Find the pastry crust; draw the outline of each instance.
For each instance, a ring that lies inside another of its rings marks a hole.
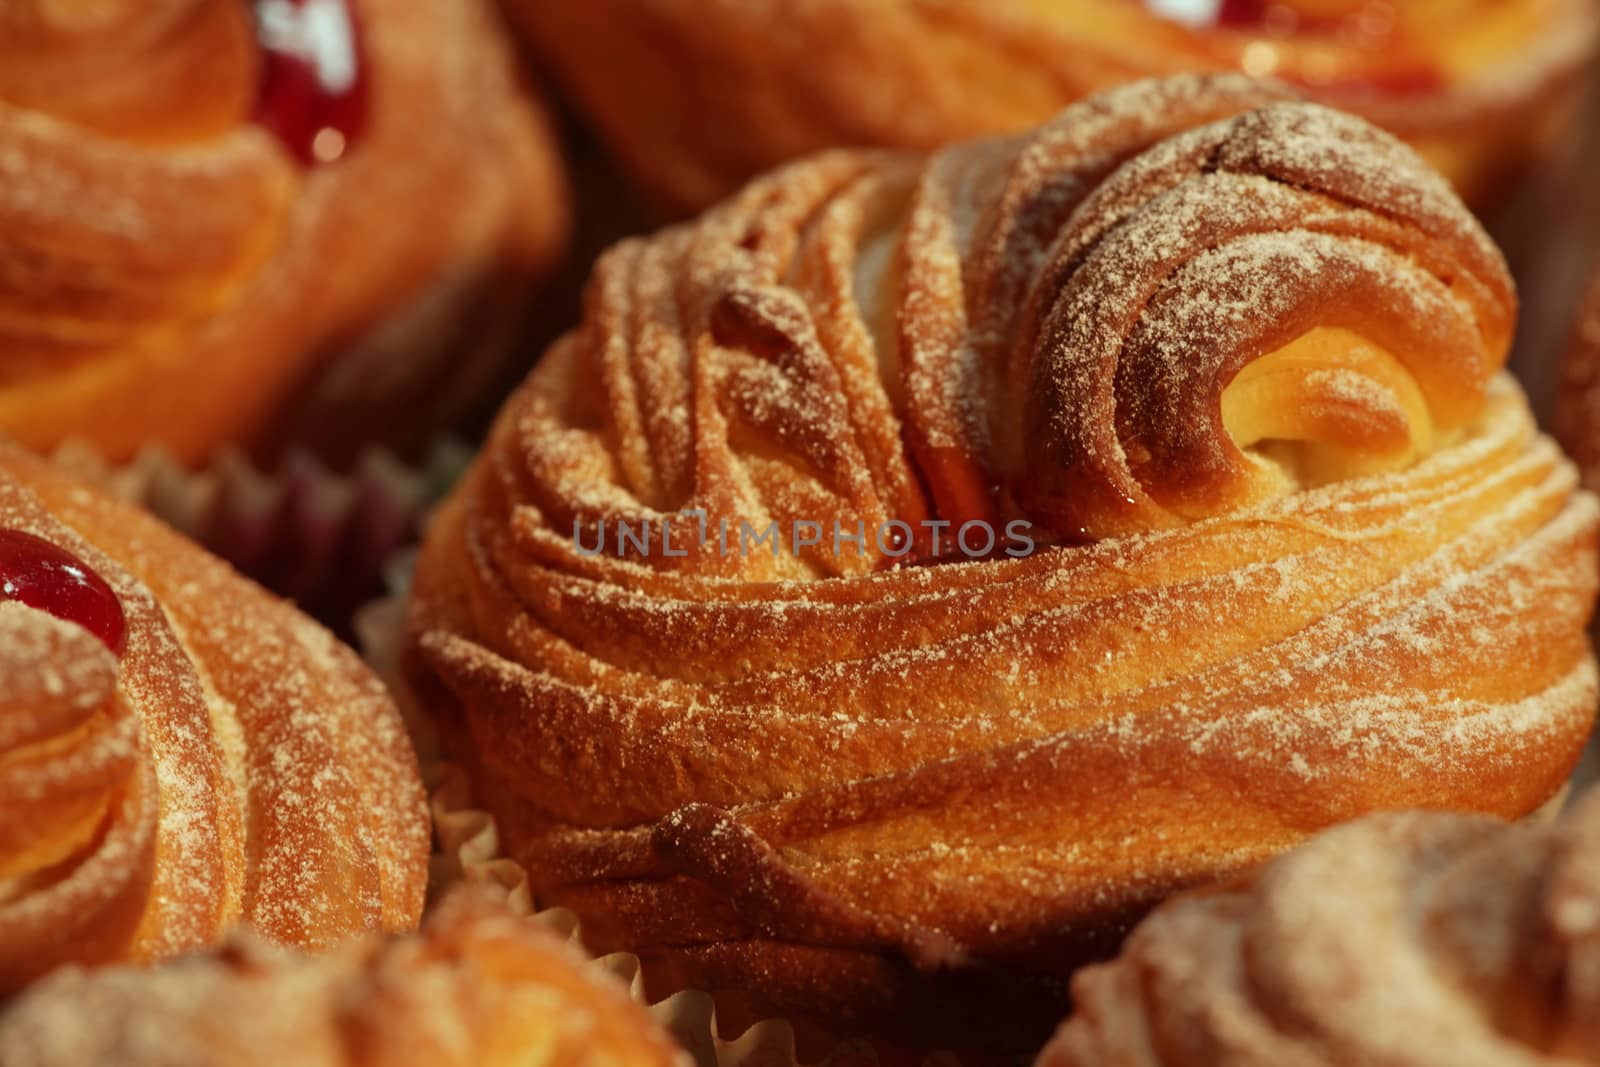
[[[1480,208],[1487,206],[1507,178],[1541,156],[1569,128],[1575,87],[1600,35],[1600,14],[1589,0],[1463,0],[1385,5],[1297,0],[1228,6],[1261,9],[1259,26],[1188,26],[1137,0],[771,0],[503,0],[644,189],[675,210],[699,209],[732,192],[747,178],[806,153],[842,145],[930,148],[958,139],[1026,128],[1087,95],[1138,79],[1198,70],[1237,70],[1287,79],[1334,106],[1356,111],[1411,140]]]
[[[255,6],[235,0],[116,0],[87,7],[21,0],[0,11],[0,338],[0,431],[37,449],[81,439],[114,462],[156,443],[185,463],[200,463],[227,444],[266,456],[297,443],[341,464],[375,442],[414,448],[478,402],[513,342],[530,288],[554,266],[568,231],[567,191],[547,117],[519,86],[513,52],[493,14],[481,1],[353,0],[361,36],[367,123],[337,163],[307,167],[251,117],[264,60],[250,21]]]
[[[354,1067],[424,1063],[444,1067],[687,1067],[687,1057],[618,986],[536,924],[458,892],[431,914],[421,933],[392,939],[368,937],[314,957],[269,947],[252,938],[236,936],[220,950],[175,961],[155,969],[70,970],[46,979],[0,1014],[0,1062],[55,1067],[113,1063],[126,1067]]]
[[[1117,962],[1084,971],[1072,985],[1077,1011],[1038,1060],[1038,1067],[1338,1067],[1351,1064],[1515,1064],[1527,1067],[1587,1062],[1596,1047],[1595,921],[1600,905],[1600,794],[1590,794],[1559,826],[1509,826],[1490,818],[1422,812],[1382,814],[1330,830],[1235,887],[1185,896],[1162,907],[1133,933]]]
[[[87,630],[20,603],[0,603],[0,912],[0,992],[13,990],[58,964],[151,960],[214,943],[230,928],[246,922],[274,942],[317,949],[365,930],[408,930],[419,918],[426,881],[428,824],[416,762],[392,701],[356,657],[320,628],[140,512],[93,492],[10,445],[0,447],[0,527],[37,536],[85,561],[117,594],[127,623],[126,647],[119,657]]]
[[[1502,260],[1444,183],[1400,143],[1361,121],[1226,75],[1141,84],[1081,104],[1033,134],[917,156],[835,152],[773,174],[692,224],[618,246],[595,269],[583,323],[556,346],[506,408],[477,463],[433,522],[419,563],[409,622],[411,678],[543,902],[573,907],[598,946],[640,953],[660,987],[754,990],[775,1010],[911,1042],[1026,1048],[1058,1021],[1067,971],[1114,946],[1129,923],[1169,892],[1244,868],[1325,826],[1377,808],[1411,805],[1525,815],[1557,793],[1582,749],[1593,715],[1596,676],[1584,630],[1595,592],[1596,504],[1502,373],[1515,304]],[[1023,557],[957,551],[1017,523],[1041,549]],[[808,521],[826,530],[822,543],[790,550]],[[783,550],[741,536],[775,522]],[[649,547],[622,538],[618,523],[650,527]],[[893,522],[914,536],[901,546],[874,536]]]

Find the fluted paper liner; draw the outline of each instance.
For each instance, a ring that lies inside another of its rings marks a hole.
[[[406,463],[387,451],[374,449],[364,454],[346,474],[336,473],[306,452],[291,453],[272,469],[264,469],[238,451],[224,451],[199,470],[185,467],[159,448],[146,448],[125,464],[111,463],[82,441],[65,443],[50,456],[59,466],[121,498],[142,506],[274,592],[295,600],[301,608],[342,634],[350,633],[352,613],[385,588],[381,568],[416,537],[422,517],[464,469],[469,450],[446,438],[432,446],[418,463]]]
[[[430,901],[436,900],[448,886],[464,881],[492,888],[516,911],[548,926],[625,986],[633,1000],[645,1008],[687,1049],[699,1067],[798,1067],[820,1063],[838,1067],[954,1067],[964,1061],[954,1055],[909,1053],[864,1041],[841,1041],[814,1027],[779,1018],[759,1021],[731,1040],[722,1036],[715,999],[705,991],[686,990],[652,1003],[639,957],[621,951],[596,958],[583,944],[579,917],[566,908],[538,908],[523,867],[503,853],[493,815],[472,806],[466,775],[442,753],[436,733],[400,683],[397,668],[404,616],[403,588],[409,575],[409,558],[401,557],[390,568],[391,596],[362,608],[355,620],[362,654],[392,689],[415,742],[429,794],[436,850],[432,860]]]

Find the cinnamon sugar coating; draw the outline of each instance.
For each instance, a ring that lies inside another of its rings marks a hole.
[[[1522,1067],[1593,1062],[1597,1041],[1596,923],[1600,913],[1600,794],[1591,794],[1558,826],[1509,825],[1484,817],[1422,812],[1382,814],[1330,830],[1235,887],[1185,896],[1162,907],[1134,932],[1116,962],[1086,970],[1073,983],[1077,1011],[1038,1060],[1039,1067],[1315,1067],[1372,1064]]]
[[[61,963],[145,962],[214,943],[236,925],[248,924],[270,941],[309,948],[326,947],[361,931],[409,929],[420,916],[426,879],[428,825],[416,761],[390,698],[357,658],[320,628],[142,513],[92,492],[10,445],[0,449],[0,528],[25,531],[72,552],[111,585],[127,616],[127,645],[119,659],[88,631],[16,602],[0,604],[0,993],[10,992]]]
[[[0,1062],[46,1067],[113,1063],[127,1067],[270,1067],[286,1063],[307,1067],[354,1067],[424,1063],[444,1067],[685,1067],[687,1058],[638,1006],[594,966],[538,926],[468,895],[457,894],[433,912],[420,933],[389,939],[368,936],[319,955],[296,954],[236,935],[225,947],[149,969],[72,970],[47,978],[0,1014]]]
[[[501,0],[640,186],[674,210],[699,209],[733,192],[742,182],[781,163],[836,145],[928,149],[960,139],[1025,129],[1086,96],[1137,80],[1194,71],[1241,71],[1290,81],[1324,103],[1361,114],[1415,144],[1479,209],[1492,209],[1515,180],[1574,132],[1574,104],[1600,38],[1600,9],[1590,0],[1451,0],[1386,4],[1293,0],[1254,4],[1163,4],[1142,0]],[[1221,7],[1247,12],[1241,22],[1220,26],[1207,19]]]
[[[1238,871],[1328,825],[1377,808],[1411,805],[1523,815],[1549,800],[1570,772],[1592,723],[1596,676],[1583,629],[1595,595],[1596,505],[1502,374],[1515,303],[1501,259],[1443,183],[1395,140],[1362,122],[1233,77],[1194,77],[1130,87],[1074,107],[1032,135],[953,147],[929,157],[834,152],[773,174],[692,224],[618,246],[595,269],[584,318],[512,398],[473,469],[435,520],[419,563],[409,622],[409,675],[543,901],[576,909],[598,946],[640,953],[659,988],[742,988],[779,1012],[937,1046],[1035,1047],[1059,1018],[1070,969],[1113,948],[1128,924],[1173,890]],[[792,531],[808,520],[846,532],[906,522],[914,543],[737,549],[740,526]],[[1027,524],[1039,552],[965,559],[951,547],[955,528]],[[622,542],[618,520],[653,530],[650,549]],[[955,523],[936,547],[928,521]]]
[[[340,464],[375,442],[417,448],[478,402],[512,343],[531,288],[554,268],[568,229],[567,192],[550,123],[520,85],[514,50],[486,1],[349,0],[357,18],[368,121],[334,164],[304,167],[255,118],[264,60],[251,19],[258,8],[278,19],[304,5],[218,0],[107,0],[88,5],[9,0],[0,11],[0,432],[41,450],[77,438],[117,462],[154,443],[192,465],[233,444],[266,457],[296,443]]]

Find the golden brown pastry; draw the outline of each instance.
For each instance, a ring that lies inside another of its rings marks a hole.
[[[595,269],[584,317],[517,393],[425,540],[410,611],[411,679],[542,901],[576,909],[598,948],[639,952],[658,987],[738,988],[833,1027],[937,1045],[1036,1046],[1060,1016],[1065,974],[1169,892],[1241,869],[1330,824],[1379,808],[1413,805],[1524,815],[1557,793],[1589,735],[1597,683],[1584,628],[1595,595],[1596,504],[1502,373],[1516,302],[1501,258],[1446,185],[1407,148],[1363,121],[1224,75],[1140,84],[1079,104],[1033,134],[917,156],[841,151],[776,172],[692,224],[618,246]]]
[[[414,446],[471,405],[513,341],[532,283],[552,267],[567,230],[566,192],[547,119],[519,87],[512,48],[482,0],[105,0],[93,4],[2,0],[0,18],[0,431],[38,448],[81,438],[115,461],[152,442],[193,463],[232,443],[264,452],[302,443],[339,462],[375,441]]]
[[[388,939],[368,936],[316,957],[270,948],[251,938],[236,938],[219,951],[184,958],[152,970],[120,968],[91,972],[73,969],[42,982],[0,1014],[0,1063],[47,1067],[112,1064],[122,1067],[315,1067],[427,1065],[431,1067],[686,1067],[687,1058],[623,992],[540,926],[458,893],[433,912],[420,934]]]
[[[1511,826],[1485,817],[1419,812],[1380,814],[1328,831],[1235,887],[1187,895],[1162,907],[1133,933],[1117,962],[1084,971],[1072,984],[1077,1011],[1040,1057],[1039,1067],[1347,1067],[1355,1065],[1532,1067],[1594,1063],[1600,1038],[1596,1031],[1596,938],[1600,916],[1600,794],[1592,794],[1559,826]]]
[[[1591,0],[879,0],[503,0],[644,189],[673,209],[699,208],[733,191],[747,177],[808,152],[839,145],[933,148],[947,141],[1030,126],[1079,98],[1133,80],[1185,71],[1232,70],[1287,80],[1330,104],[1361,113],[1413,142],[1479,208],[1569,129],[1578,77],[1600,38],[1600,10]]]
[[[86,489],[13,446],[0,446],[0,995],[60,964],[151,960],[212,943],[244,922],[272,941],[310,948],[326,946],[363,930],[407,930],[419,917],[427,874],[428,826],[416,763],[393,705],[371,673],[328,634],[145,515]]]
[[[1562,443],[1584,473],[1586,483],[1592,488],[1600,485],[1600,272],[1597,272],[1577,319],[1570,348],[1562,365],[1562,373],[1556,408],[1557,431]]]

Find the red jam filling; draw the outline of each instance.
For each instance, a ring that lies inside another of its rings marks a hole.
[[[359,20],[352,0],[252,0],[262,58],[262,73],[255,120],[276,135],[292,155],[308,166],[337,160],[357,142],[367,122],[367,83]]]
[[[104,580],[74,555],[41,538],[16,530],[0,530],[0,600],[17,601],[83,627],[102,641],[114,654],[121,655],[126,644],[126,619],[119,599]]]
[[[1216,6],[1215,23],[1220,26],[1234,28],[1255,28],[1263,26],[1266,22],[1271,4],[1268,0],[1221,0]]]

